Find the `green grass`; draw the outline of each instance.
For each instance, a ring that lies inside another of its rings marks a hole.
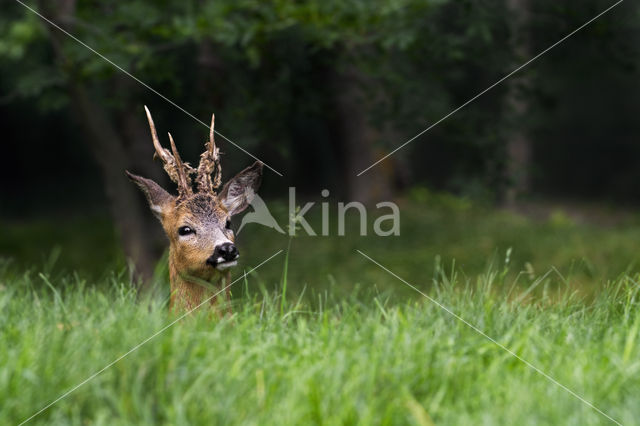
[[[282,313],[278,292],[265,294],[252,289],[254,278],[237,284],[233,316],[219,320],[202,311],[185,318],[32,420],[32,424],[275,424],[571,424],[575,425],[608,424],[608,420],[424,298],[394,304],[383,295],[364,290],[354,291],[348,298],[334,298],[331,292],[315,291],[308,297],[316,303],[292,300]],[[504,274],[498,271],[463,282],[442,272],[430,292],[431,296],[625,425],[635,423],[640,416],[640,307],[637,282],[627,277],[611,283],[588,305],[569,293],[545,292],[534,300],[518,298],[502,278]],[[114,276],[102,287],[90,287],[78,277],[55,278],[34,274],[17,274],[5,265],[1,274],[4,285],[0,294],[0,424],[16,424],[174,320],[160,301],[138,303],[123,277]]]
[[[566,285],[586,296],[597,293],[607,281],[617,279],[620,275],[640,272],[640,216],[633,214],[620,215],[603,212],[602,216],[612,215],[616,221],[605,221],[597,217],[592,221],[579,221],[560,208],[550,210],[547,216],[539,215],[534,219],[507,211],[484,208],[449,196],[428,195],[426,199],[409,198],[399,202],[401,211],[401,236],[381,238],[371,234],[363,237],[358,235],[359,222],[356,215],[348,216],[346,236],[310,237],[303,233],[292,240],[290,259],[288,292],[295,298],[304,287],[322,289],[330,287],[346,296],[360,283],[374,286],[381,292],[391,292],[396,298],[415,297],[414,293],[356,254],[358,249],[379,260],[390,269],[418,284],[428,287],[439,269],[455,269],[461,276],[471,279],[491,268],[501,268],[508,250],[510,253],[509,278],[525,289],[537,278],[549,273],[553,275],[562,274],[562,279],[552,281],[561,289]],[[238,237],[244,266],[254,265],[275,251],[287,248],[288,238],[254,224],[247,226]],[[316,232],[321,229],[319,210],[317,205],[308,218]],[[336,233],[336,214],[332,211],[329,227]],[[287,211],[276,211],[274,215],[284,224]],[[269,275],[265,286],[278,282],[279,276]],[[375,215],[375,208],[369,215],[369,232]]]
[[[42,266],[47,271],[74,271],[91,278],[99,278],[106,270],[122,268],[125,263],[111,222],[106,217],[92,215],[77,217],[71,216],[26,221],[22,220],[0,220],[0,258],[9,259],[23,269],[30,269],[35,265]]]
[[[640,223],[633,215],[611,225],[577,223],[561,212],[533,220],[511,213],[480,208],[456,199],[430,197],[426,202],[419,197],[402,205],[402,236],[397,238],[360,237],[348,233],[347,237],[287,238],[250,224],[238,239],[244,262],[233,274],[237,277],[278,250],[291,248],[233,286],[234,316],[220,319],[204,311],[183,319],[32,420],[31,424],[257,424],[558,424],[581,425],[613,423],[357,253],[362,250],[448,308],[625,425],[638,423],[640,416],[640,275],[637,264]],[[1,224],[0,259],[0,424],[17,424],[173,321],[166,307],[167,271],[160,262],[156,284],[165,291],[148,300],[137,300],[109,224],[104,220],[70,221],[54,224]]]
[[[309,236],[302,232],[291,243],[287,293],[294,299],[306,288],[327,289],[349,295],[356,285],[364,283],[375,286],[380,292],[391,291],[397,297],[413,297],[413,293],[387,278],[387,274],[367,263],[355,250],[360,249],[382,262],[397,273],[427,287],[439,268],[451,268],[454,263],[459,275],[472,277],[500,264],[511,249],[509,276],[526,288],[534,277],[541,276],[555,268],[570,286],[585,295],[595,292],[605,283],[621,275],[640,272],[640,216],[628,214],[615,221],[577,222],[561,209],[552,210],[550,214],[533,219],[510,212],[483,208],[453,197],[418,192],[419,196],[412,196],[399,202],[401,210],[401,236],[381,238],[374,235],[358,236],[359,219],[352,211],[347,217],[346,236]],[[0,219],[0,258],[9,258],[18,268],[39,270],[44,263],[46,271],[54,273],[77,273],[92,281],[104,282],[105,273],[126,267],[113,227],[104,217],[79,218],[71,218],[22,223]],[[278,250],[288,248],[289,237],[255,224],[248,224],[236,239],[242,255],[239,270],[250,268]],[[280,269],[261,274],[259,284],[272,291],[281,280]],[[283,203],[270,202],[269,206],[281,225],[285,227],[288,213]],[[312,227],[320,232],[320,206],[316,205],[307,216]],[[337,230],[337,216],[332,203],[329,229],[335,235]],[[369,232],[376,212],[374,208],[369,215]],[[167,281],[160,269],[159,281]]]

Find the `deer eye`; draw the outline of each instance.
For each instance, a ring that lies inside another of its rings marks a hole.
[[[225,228],[229,230],[231,229],[231,222],[232,221],[228,220],[226,222]]]
[[[178,229],[178,234],[181,236],[189,235],[191,234],[195,234],[195,230],[188,226],[183,226]]]

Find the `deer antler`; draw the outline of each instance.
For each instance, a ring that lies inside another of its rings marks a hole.
[[[192,195],[192,182],[190,177],[187,173],[187,167],[193,171],[193,169],[185,163],[183,163],[177,149],[173,139],[171,133],[168,133],[168,135],[176,166],[176,170],[178,175],[178,188],[184,188],[186,195]]]
[[[157,156],[162,160],[164,168],[172,181],[178,185],[179,198],[193,194],[190,174],[196,172],[188,163],[183,163],[180,157],[170,132],[169,136],[171,147],[173,154],[166,149],[162,147],[159,141],[154,122],[146,105],[145,109],[149,124],[156,153]]]
[[[197,173],[196,182],[199,192],[214,193],[216,189],[220,187],[221,183],[221,171],[219,154],[219,148],[215,145],[214,134],[215,115],[213,113],[210,128],[209,140],[205,145],[205,150],[201,155]],[[215,177],[211,176],[215,171]]]

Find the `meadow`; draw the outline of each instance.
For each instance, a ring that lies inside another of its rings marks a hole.
[[[598,214],[583,220],[564,210],[552,209],[535,217],[474,205],[466,200],[419,191],[403,200],[401,237],[287,237],[253,225],[238,236],[244,262],[234,272],[233,315],[219,319],[205,311],[195,312],[162,332],[34,418],[27,424],[120,425],[163,424],[546,424],[553,425],[637,424],[640,417],[640,310],[637,260],[640,220],[635,214]],[[108,222],[98,217],[53,224],[2,222],[0,274],[0,424],[18,424],[178,318],[166,308],[166,290],[138,298]],[[359,249],[433,299],[426,298],[355,251]],[[155,279],[159,289],[167,289],[166,269],[160,261]],[[501,344],[561,384],[556,384],[504,350]],[[253,272],[243,274],[282,248],[282,253]],[[496,341],[492,343],[469,323]]]

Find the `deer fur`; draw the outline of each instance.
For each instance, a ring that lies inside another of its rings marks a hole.
[[[230,283],[230,274],[228,268],[235,265],[235,260],[219,262],[215,253],[224,245],[234,247],[235,236],[229,225],[231,216],[242,212],[252,200],[260,184],[263,166],[259,160],[239,173],[220,189],[222,178],[220,163],[220,153],[214,141],[214,129],[215,119],[213,115],[208,139],[197,170],[181,160],[171,134],[169,134],[171,152],[161,146],[150,111],[145,107],[156,155],[160,158],[169,177],[178,187],[178,195],[172,195],[152,180],[126,172],[128,176],[143,192],[153,213],[160,221],[169,241],[169,270],[171,286],[170,309],[192,310],[207,300],[214,306],[218,301],[212,296]],[[228,302],[231,298],[228,287],[219,297]],[[195,174],[196,191],[194,193],[192,175]]]

